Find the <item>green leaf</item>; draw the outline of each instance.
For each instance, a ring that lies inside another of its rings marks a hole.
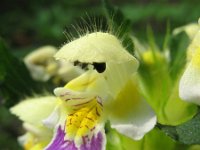
[[[141,91],[147,101],[151,106],[154,110],[157,116],[158,122],[162,124],[169,125],[178,125],[182,123],[191,119],[197,112],[197,106],[193,104],[188,103],[180,99],[178,93],[179,80],[173,81],[169,73],[169,68],[171,67],[168,63],[168,61],[164,55],[164,51],[157,50],[155,47],[156,47],[155,43],[152,39],[151,42],[151,49],[146,52],[148,53],[142,53],[142,57],[147,56],[144,58],[146,59],[141,58],[140,62],[139,73],[140,80],[139,80],[141,87]]]
[[[176,126],[167,126],[159,125],[160,128],[168,135],[174,139],[180,142],[188,145],[193,144],[200,144],[200,111],[195,117],[188,121],[180,125]]]
[[[181,33],[177,35],[172,37],[170,43],[170,71],[169,69],[172,79],[176,80],[179,76],[183,69],[186,63],[186,51],[188,46],[190,42],[190,40],[188,36],[187,36],[185,32],[181,32]]]
[[[0,39],[0,95],[3,99],[2,103],[9,107],[17,103],[20,99],[25,97],[26,96],[30,96],[36,93],[40,93],[44,91],[42,91],[43,85],[36,82],[32,79],[28,71],[23,62],[19,60],[11,54],[9,50],[6,46],[2,39]]]
[[[134,47],[133,42],[129,34],[131,29],[131,25],[132,25],[130,20],[126,18],[125,17],[122,12],[118,8],[111,5],[108,0],[102,0],[103,5],[105,10],[106,16],[107,17],[109,30],[117,36],[122,40],[122,43],[127,50],[132,54],[133,54],[133,51]]]
[[[186,144],[200,144],[200,113],[197,114],[199,115],[197,115],[191,120],[181,125],[176,127],[177,133],[179,136],[179,141]]]
[[[0,106],[0,121],[1,125],[0,130],[1,134],[0,139],[0,147],[9,150],[13,149],[14,150],[22,150],[22,148],[19,144],[16,139],[19,134],[19,132],[18,127],[21,126],[21,122],[18,121],[14,115],[11,115],[11,114],[8,109],[7,110],[4,106]]]

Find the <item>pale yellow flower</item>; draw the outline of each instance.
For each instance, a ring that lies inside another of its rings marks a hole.
[[[57,50],[55,47],[51,46],[44,46],[35,50],[29,54],[24,58],[24,61],[26,65],[30,72],[33,79],[41,81],[46,81],[50,79],[51,78],[55,78],[55,80],[61,80],[65,82],[67,82],[83,73],[84,72],[80,67],[76,66],[69,62],[59,61],[55,61],[55,59],[53,57],[57,51]]]
[[[44,149],[51,150],[92,150],[90,149],[100,150],[105,149],[106,141],[104,126],[107,121],[110,121],[112,127],[122,134],[134,139],[140,139],[149,131],[153,128],[156,122],[156,118],[154,112],[141,96],[138,89],[137,79],[135,75],[138,67],[138,61],[124,49],[121,42],[113,35],[108,33],[96,32],[84,36],[63,46],[56,54],[55,56],[58,60],[62,59],[68,62],[78,62],[88,64],[88,70],[78,77],[72,80],[63,87],[57,88],[53,91],[58,98],[59,99],[47,100],[33,101],[27,100],[15,106],[10,110],[26,123],[36,126],[40,125],[44,128],[54,132],[54,136]],[[36,148],[41,149],[41,141],[35,144],[40,144]],[[33,128],[27,130],[33,134]],[[28,110],[26,115],[23,110]],[[34,109],[28,108],[33,105]],[[35,112],[36,107],[38,111]],[[44,103],[47,103],[45,107]]]

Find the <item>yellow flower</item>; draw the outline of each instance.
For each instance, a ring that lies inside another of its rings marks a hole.
[[[44,148],[50,141],[53,136],[53,129],[48,126],[44,123],[46,118],[53,112],[55,111],[55,107],[57,104],[56,97],[52,96],[46,96],[42,97],[30,98],[26,99],[10,109],[11,113],[15,114],[16,115],[24,122],[23,126],[27,132],[27,133],[19,138],[19,140],[21,144],[24,148],[26,150],[40,150],[35,148],[37,147],[42,147]]]
[[[53,57],[57,50],[55,47],[51,46],[44,46],[35,50],[29,54],[24,58],[24,61],[32,76],[35,80],[44,81],[46,81],[53,77],[56,80],[61,80],[65,82],[67,82],[83,73],[83,71],[80,67],[74,66],[73,65],[73,64],[69,62],[59,61],[55,61],[55,59]]]
[[[14,107],[11,111],[19,116],[24,121],[33,123],[32,119],[38,121],[44,126],[55,132],[51,142],[44,148],[48,150],[92,150],[90,149],[100,150],[105,149],[106,139],[104,126],[107,121],[110,121],[112,127],[122,134],[134,139],[141,139],[143,135],[152,129],[156,122],[156,118],[152,110],[139,93],[136,76],[135,76],[138,66],[138,61],[124,49],[120,40],[113,35],[108,33],[96,32],[84,36],[63,46],[55,55],[55,59],[62,59],[68,62],[78,62],[87,66],[88,70],[78,77],[72,80],[63,87],[57,88],[53,91],[58,98],[59,99],[52,101],[46,101],[55,105],[55,106],[51,113],[48,112],[49,116],[46,117],[46,119],[39,115],[43,113],[47,107],[43,110],[40,103],[37,104],[38,110],[38,115],[31,118],[32,114],[24,120],[24,115],[19,109],[21,105],[24,110],[26,106],[22,103]],[[17,109],[18,111],[13,111]]]

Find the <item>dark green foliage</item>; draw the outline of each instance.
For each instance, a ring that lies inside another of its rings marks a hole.
[[[38,93],[42,91],[42,89],[41,85],[33,80],[30,75],[23,62],[19,60],[11,54],[2,39],[0,39],[0,73],[1,71],[0,78],[0,97],[2,97],[2,103],[9,107],[17,103],[20,99],[20,98],[24,98],[24,96],[29,96],[33,94],[34,93]]]
[[[190,40],[188,36],[187,36],[185,32],[181,32],[181,33],[177,35],[172,37],[170,42],[170,56],[171,60],[170,65],[170,69],[169,71],[173,79],[176,79],[177,77],[184,68],[184,67],[186,63],[186,51],[188,46],[190,42]]]
[[[200,111],[194,118],[180,125],[176,126],[168,126],[158,125],[158,127],[162,130],[169,136],[175,140],[181,142],[181,143],[190,145],[191,144],[200,144]]]
[[[9,113],[9,110],[2,106],[0,106],[0,134],[0,149],[5,150],[22,150],[22,147],[20,147],[17,140],[16,140],[18,136],[22,134],[20,130],[19,132],[19,126],[21,126],[21,124],[17,118]]]
[[[177,127],[176,128],[177,133],[179,136],[179,141],[186,144],[200,144],[200,113],[198,113],[193,119],[185,123],[180,125]]]
[[[134,45],[133,44],[132,40],[130,36],[130,32],[131,28],[132,25],[130,20],[126,18],[125,17],[119,8],[113,6],[107,1],[109,0],[103,0],[103,5],[105,9],[106,14],[108,21],[110,30],[115,34],[121,39],[122,39],[122,43],[131,54],[133,54]]]

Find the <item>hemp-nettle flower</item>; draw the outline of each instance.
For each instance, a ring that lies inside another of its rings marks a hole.
[[[42,124],[48,128],[54,130],[54,135],[51,141],[45,148],[47,150],[100,150],[105,149],[106,139],[104,127],[105,123],[109,120],[112,128],[116,129],[120,133],[134,139],[141,139],[143,135],[152,129],[157,121],[153,111],[140,95],[135,75],[138,67],[138,61],[124,49],[120,41],[113,35],[108,33],[96,32],[84,36],[65,45],[56,53],[55,58],[58,59],[62,59],[68,62],[78,62],[87,66],[87,71],[80,76],[72,80],[63,87],[57,88],[53,91],[58,98],[55,107],[50,115],[46,119],[42,118],[39,119]],[[23,114],[15,111],[12,112],[15,113],[22,119]],[[37,112],[43,113],[41,109]],[[16,106],[12,109],[15,109],[19,106]],[[51,104],[53,101],[49,101]]]
[[[40,150],[42,149],[49,143],[53,136],[53,130],[44,125],[42,121],[46,119],[54,110],[56,105],[57,105],[56,97],[54,96],[44,96],[42,97],[28,98],[18,104],[10,109],[11,113],[12,113],[18,116],[23,122],[23,126],[26,131],[27,131],[23,136],[19,137],[19,141],[22,146],[23,146],[25,150]]]
[[[57,51],[57,50],[55,47],[51,46],[44,46],[35,50],[29,54],[24,58],[24,61],[27,67],[28,68],[33,79],[40,81],[46,81],[53,77],[57,79],[57,80],[61,80],[65,82],[67,82],[83,73],[83,71],[80,67],[76,66],[73,66],[73,64],[69,62],[59,61],[55,61],[55,59],[53,57]]]
[[[28,68],[29,69],[32,76],[35,80],[46,81],[51,77],[51,73],[56,71],[57,65],[53,59],[53,55],[57,52],[57,49],[55,47],[51,46],[44,46],[42,47],[37,49],[32,52],[25,57],[24,60],[25,63]]]
[[[191,52],[191,57],[190,61],[187,66],[181,78],[179,88],[179,94],[182,99],[187,101],[195,103],[199,105],[200,105],[200,30],[199,30],[193,40],[189,47],[189,49]]]

